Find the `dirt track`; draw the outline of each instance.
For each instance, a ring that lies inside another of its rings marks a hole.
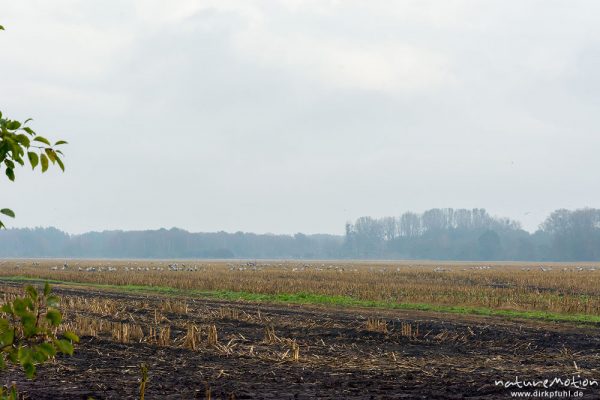
[[[597,328],[526,321],[514,321],[417,312],[322,308],[189,299],[190,310],[187,314],[167,313],[166,317],[173,325],[174,342],[185,333],[180,327],[189,322],[203,324],[214,321],[222,348],[206,346],[194,351],[176,346],[162,347],[146,343],[118,343],[107,337],[83,337],[73,357],[61,357],[55,364],[40,367],[36,381],[26,381],[19,370],[3,371],[3,382],[17,381],[19,389],[33,399],[114,399],[137,398],[139,373],[138,366],[142,361],[148,365],[150,377],[146,394],[147,399],[180,399],[205,398],[208,387],[213,399],[313,399],[401,399],[510,398],[510,390],[494,385],[495,380],[562,378],[577,376],[600,380],[600,338]],[[133,301],[143,301],[150,305],[147,310],[139,310],[130,317],[140,321],[149,321],[162,298],[155,296],[135,295],[56,287],[57,295],[111,298],[124,305]],[[295,339],[300,346],[300,361],[290,360],[288,340],[265,343],[264,326],[273,326],[278,339]],[[375,317],[387,321],[388,333],[366,331],[366,319]],[[244,317],[234,318],[218,317],[220,309],[237,309]],[[586,398],[597,398],[600,390],[597,386],[584,391]],[[402,323],[410,324],[413,338],[402,334]],[[124,316],[101,316],[119,320]]]

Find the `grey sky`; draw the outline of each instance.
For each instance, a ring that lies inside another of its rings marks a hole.
[[[25,170],[18,171],[16,183],[1,180],[2,206],[11,206],[18,214],[11,226],[55,226],[73,233],[91,230],[178,227],[193,231],[316,232],[342,233],[345,221],[364,215],[382,216],[437,207],[486,207],[491,214],[519,219],[531,231],[555,208],[600,207],[600,133],[600,1],[447,1],[305,1],[295,0],[263,1],[164,1],[148,0],[118,1],[0,1],[0,23],[8,29],[0,35],[0,110],[13,118],[35,118],[33,128],[46,136],[68,140],[65,174],[54,171],[43,177]]]

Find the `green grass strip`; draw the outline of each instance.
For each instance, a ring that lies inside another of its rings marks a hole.
[[[572,322],[588,324],[600,324],[600,316],[583,314],[564,314],[541,311],[524,311],[497,309],[482,307],[441,305],[421,303],[402,303],[362,300],[347,296],[334,296],[306,293],[263,294],[259,293],[226,291],[226,290],[211,291],[179,289],[170,287],[134,285],[114,285],[44,279],[20,276],[13,276],[9,277],[0,277],[0,281],[15,282],[48,282],[52,284],[70,286],[80,286],[134,293],[173,295],[236,301],[240,300],[258,302],[324,305],[348,307],[360,307],[405,310],[413,310],[460,314],[490,316],[531,319],[560,322]]]

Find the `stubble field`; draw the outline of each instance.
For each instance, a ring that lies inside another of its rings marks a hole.
[[[147,364],[150,377],[145,398],[510,398],[511,390],[494,383],[498,380],[569,378],[573,376],[600,380],[600,270],[593,264],[462,264],[374,262],[198,262],[192,261],[18,260],[0,262],[0,287],[5,302],[21,292],[24,284],[53,280],[56,292],[61,296],[65,328],[75,330],[83,338],[72,357],[60,357],[52,364],[40,367],[37,380],[28,382],[17,369],[2,372],[3,384],[15,380],[28,398],[138,398],[139,363]],[[598,397],[597,385],[583,390],[586,399]]]

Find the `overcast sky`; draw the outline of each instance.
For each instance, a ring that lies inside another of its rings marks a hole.
[[[66,140],[66,173],[18,170],[16,183],[0,180],[2,207],[11,207],[18,215],[8,226],[54,226],[72,233],[109,229],[183,228],[192,231],[315,232],[342,233],[345,221],[364,215],[377,217],[437,207],[484,207],[492,214],[521,220],[525,228],[533,231],[549,212],[557,208],[600,207],[600,2],[593,0],[435,1],[315,0],[229,1],[85,0],[25,1],[0,0],[0,22],[7,30],[0,34],[0,111],[14,119],[34,118],[33,128],[46,137]]]

